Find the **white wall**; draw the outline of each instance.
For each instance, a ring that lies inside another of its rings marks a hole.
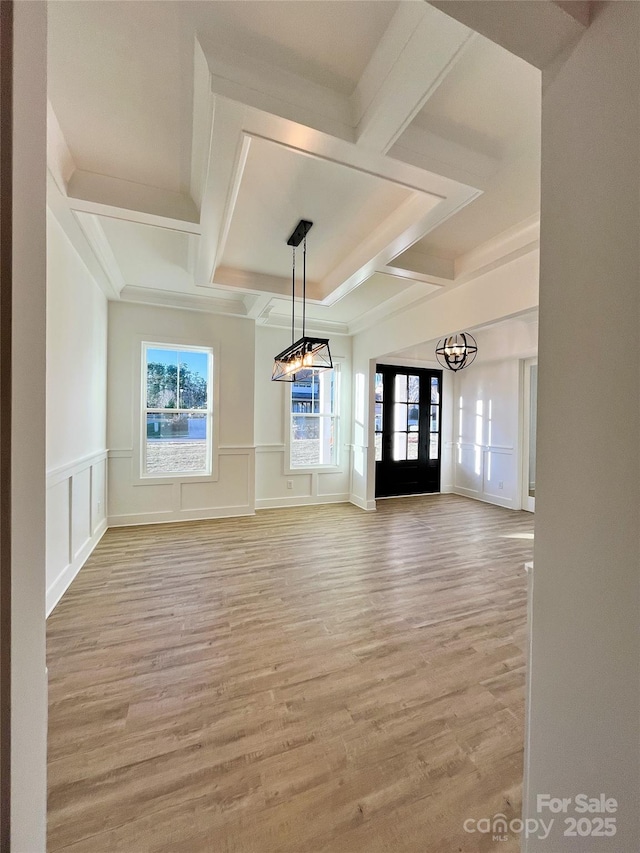
[[[288,330],[256,326],[255,379],[256,491],[256,508],[348,501],[350,490],[351,444],[351,338],[337,335],[330,338],[330,347],[333,359],[340,365],[340,441],[339,470],[328,472],[319,470],[287,471],[286,433],[288,429],[287,408],[290,390],[289,383],[271,381],[273,357],[292,341]],[[287,481],[291,481],[293,488],[287,489]]]
[[[604,794],[619,801],[615,837],[565,837],[562,815],[546,841],[530,839],[527,850],[629,853],[640,849],[640,477],[640,412],[637,393],[640,386],[640,154],[640,3],[607,3],[592,5],[593,20],[585,35],[552,81],[543,79],[540,322],[535,562],[533,592],[529,719],[525,798],[525,815],[535,817],[538,793],[564,797]]]
[[[454,375],[454,433],[453,492],[513,509],[521,508],[522,482],[521,484],[523,427],[521,420],[522,380],[522,360],[537,354],[537,321],[528,319],[510,321],[486,330],[474,332],[478,345],[478,355],[473,365]]]
[[[253,514],[255,506],[254,387],[254,321],[192,311],[115,302],[109,305],[108,411],[108,522],[113,526]],[[213,347],[214,351],[214,438],[216,462],[212,477],[140,480],[140,456],[141,347],[143,341]]]
[[[46,276],[46,7],[43,2],[14,3],[13,128],[13,214],[12,233],[13,269],[11,461],[11,556],[12,578],[11,601],[11,850],[17,853],[44,853],[46,846],[46,777],[47,693],[45,661],[45,396]]]
[[[51,611],[84,563],[106,529],[106,375],[107,353],[107,300],[53,215],[49,213],[47,223],[47,437],[46,450],[47,472],[47,614]]]

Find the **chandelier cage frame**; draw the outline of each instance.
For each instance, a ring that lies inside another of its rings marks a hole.
[[[478,349],[476,340],[469,332],[461,332],[444,338],[439,341],[435,351],[438,362],[442,367],[452,371],[457,372],[471,365],[476,358]]]

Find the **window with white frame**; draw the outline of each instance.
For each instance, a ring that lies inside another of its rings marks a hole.
[[[333,370],[312,370],[307,378],[291,383],[290,434],[290,468],[301,468],[338,465],[339,381],[339,366],[334,364]]]
[[[213,350],[206,348],[144,343],[143,350],[141,473],[143,477],[205,476],[212,474]]]

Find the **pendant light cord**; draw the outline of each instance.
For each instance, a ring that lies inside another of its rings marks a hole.
[[[291,341],[293,346],[295,339],[295,245],[292,249],[293,260],[292,263],[292,337]]]
[[[305,233],[303,245],[303,298],[302,321],[302,337],[304,338],[306,334],[306,250],[307,242]]]

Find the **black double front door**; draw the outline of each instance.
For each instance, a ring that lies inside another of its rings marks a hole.
[[[376,365],[375,386],[375,429],[376,497],[382,497],[436,492],[440,491],[441,412],[442,371],[385,365]]]

